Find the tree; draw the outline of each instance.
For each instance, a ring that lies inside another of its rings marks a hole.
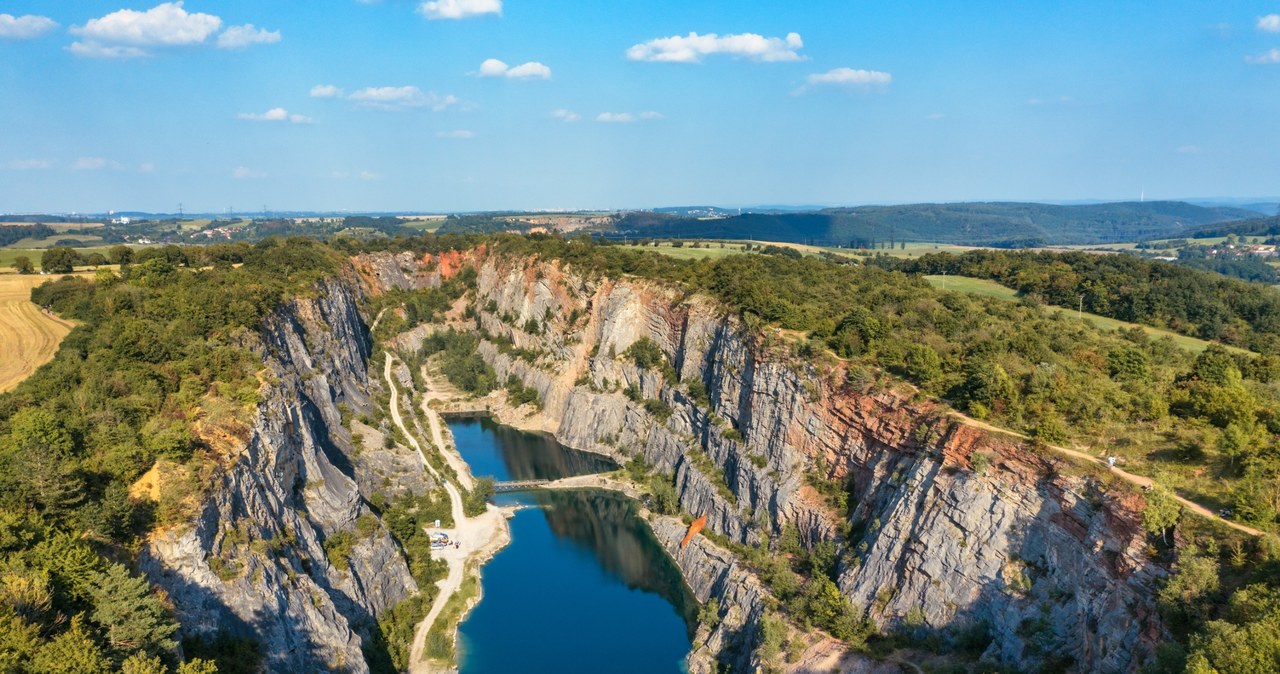
[[[1176,524],[1181,514],[1182,506],[1166,488],[1156,485],[1146,493],[1146,507],[1143,512],[1143,527],[1149,534],[1161,536],[1163,541],[1168,544],[1168,530]]]
[[[18,274],[32,274],[34,271],[34,267],[31,259],[27,256],[17,256],[14,261],[12,266],[16,270]]]
[[[172,638],[178,626],[152,591],[145,579],[132,576],[125,566],[111,562],[106,571],[98,574],[98,581],[90,591],[94,606],[91,617],[105,632],[108,641],[115,650],[127,652],[140,650],[154,655],[174,650],[178,643]]]
[[[41,259],[42,270],[48,273],[61,274],[73,272],[76,265],[84,263],[81,257],[74,249],[67,247],[56,247],[43,252]]]
[[[106,655],[83,624],[83,614],[72,617],[70,628],[42,646],[33,660],[31,670],[48,674],[107,674],[111,668]]]
[[[107,255],[109,261],[113,264],[123,265],[131,263],[134,258],[134,250],[126,245],[117,245],[110,248]]]
[[[87,256],[86,263],[90,266],[96,267],[107,264],[107,259],[101,253],[93,252]]]

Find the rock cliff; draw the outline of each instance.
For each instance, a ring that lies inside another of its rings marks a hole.
[[[380,381],[366,372],[371,345],[350,284],[334,279],[320,286],[314,296],[296,299],[279,308],[268,321],[256,346],[264,361],[259,404],[248,441],[232,449],[192,524],[155,535],[143,552],[141,566],[151,579],[169,592],[186,637],[214,638],[222,631],[259,642],[268,671],[369,671],[361,648],[376,628],[376,618],[417,589],[397,545],[382,526],[356,527],[356,520],[370,513],[360,484],[388,486],[377,475],[418,485],[425,484],[417,462],[398,455],[397,450],[367,449],[360,451],[342,419],[341,404],[353,415],[372,411],[370,392]],[[331,562],[323,543],[338,534],[354,538],[348,555]]]
[[[355,539],[344,571],[330,562],[323,541],[355,529],[378,473],[413,470],[414,462],[356,451],[337,405],[367,413],[381,384],[365,370],[371,347],[351,288],[430,288],[468,263],[477,269],[476,291],[463,299],[473,318],[457,325],[481,332],[480,353],[504,382],[511,375],[538,391],[543,409],[519,423],[549,431],[567,445],[606,454],[623,464],[637,454],[671,479],[683,511],[708,517],[708,529],[735,544],[755,546],[794,527],[805,546],[833,540],[842,548],[836,583],[845,600],[879,626],[948,633],[979,628],[990,636],[983,658],[1021,669],[1074,664],[1080,671],[1133,672],[1148,660],[1165,632],[1153,607],[1154,583],[1165,572],[1146,555],[1139,495],[1111,491],[1097,479],[1011,440],[961,423],[909,392],[850,384],[843,363],[807,360],[787,335],[745,326],[716,303],[670,286],[641,280],[588,277],[554,264],[478,251],[461,256],[370,255],[355,260],[357,284],[334,281],[280,309],[263,332],[264,389],[250,438],[232,458],[191,527],[155,538],[144,553],[143,568],[172,595],[186,634],[211,636],[221,628],[260,639],[272,671],[367,670],[360,650],[377,616],[416,589],[394,542],[380,526]],[[726,549],[699,540],[681,550],[679,521],[659,519],[652,526],[700,601],[717,598],[722,619],[690,658],[692,672],[756,668],[761,620],[772,604],[768,589]],[[641,368],[636,346],[656,346],[662,357]]]
[[[833,540],[844,546],[837,584],[848,601],[881,627],[937,631],[984,630],[991,636],[984,658],[1025,669],[1073,662],[1081,671],[1134,672],[1148,660],[1165,632],[1153,606],[1154,583],[1165,572],[1148,557],[1140,524],[1141,496],[1108,490],[1100,481],[1021,444],[959,422],[931,403],[916,401],[909,392],[849,385],[842,363],[809,363],[784,335],[748,329],[713,302],[651,281],[586,278],[553,263],[479,255],[475,323],[485,336],[479,351],[503,381],[511,374],[538,390],[545,407],[526,423],[552,432],[567,445],[609,454],[622,463],[637,452],[651,465],[673,477],[682,510],[708,516],[708,529],[741,544],[753,544],[794,525],[805,543]],[[732,563],[672,549],[700,600],[713,596],[744,614],[738,644],[718,643],[727,665],[751,666],[742,644],[752,638],[759,602],[741,583],[698,580],[704,577],[724,578]],[[641,369],[627,350],[643,338],[660,348],[666,362]],[[845,488],[849,505],[842,511],[827,497],[833,484]]]

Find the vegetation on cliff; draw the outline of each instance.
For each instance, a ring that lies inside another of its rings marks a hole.
[[[161,599],[115,559],[127,559],[147,530],[184,520],[209,485],[222,447],[212,446],[206,437],[244,438],[249,410],[257,400],[261,359],[253,353],[253,332],[284,298],[310,292],[316,280],[335,272],[337,259],[329,248],[308,240],[289,240],[246,246],[183,250],[183,267],[158,254],[115,272],[101,271],[94,281],[68,277],[50,282],[33,291],[33,300],[79,322],[53,360],[0,400],[0,585],[10,589],[0,593],[1,657],[5,671],[163,671],[166,666],[180,667],[173,637],[177,626]],[[130,498],[130,487],[146,471],[154,469],[156,502]],[[187,653],[237,650],[234,643],[205,649],[193,643]],[[197,662],[178,671],[212,671]],[[231,255],[210,261],[204,254]]]

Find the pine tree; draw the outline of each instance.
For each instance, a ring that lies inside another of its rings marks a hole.
[[[34,657],[30,670],[47,674],[107,674],[111,669],[109,661],[103,651],[83,624],[83,614],[73,617],[69,629],[45,644]]]
[[[98,574],[97,582],[91,591],[93,606],[91,617],[104,631],[111,647],[120,651],[133,651],[140,650],[153,654],[171,651],[177,646],[173,636],[178,626],[143,578],[131,576],[126,567],[112,562],[105,572]]]

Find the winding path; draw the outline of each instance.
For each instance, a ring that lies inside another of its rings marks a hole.
[[[1114,466],[1110,466],[1103,460],[1093,455],[1073,449],[1045,443],[1047,447],[1059,453],[1108,468],[1111,473],[1132,484],[1147,488],[1157,486],[1156,482],[1150,478],[1134,474]],[[1169,493],[1188,510],[1211,520],[1216,520],[1233,529],[1255,536],[1264,535],[1262,531],[1224,518],[1205,507],[1179,495],[1171,489],[1167,489]],[[952,416],[971,426],[995,433],[1003,434],[1026,440],[1031,439],[1027,435],[980,421],[962,413],[953,411]]]
[[[421,446],[404,422],[399,409],[399,396],[392,371],[393,357],[387,353],[384,366],[384,375],[391,394],[390,410],[392,419],[418,454],[424,467],[445,489],[449,496],[454,527],[442,530],[459,545],[431,551],[433,556],[444,560],[448,566],[448,574],[436,584],[440,590],[429,611],[416,628],[410,652],[410,673],[423,673],[432,671],[430,664],[423,658],[427,634],[449,600],[460,588],[465,577],[467,561],[474,556],[488,556],[505,544],[507,537],[505,519],[500,509],[489,507],[486,512],[473,518],[466,517],[461,493],[456,486],[441,475],[428,462]],[[443,455],[449,456],[438,419],[431,409],[424,409],[431,429],[432,439]]]

